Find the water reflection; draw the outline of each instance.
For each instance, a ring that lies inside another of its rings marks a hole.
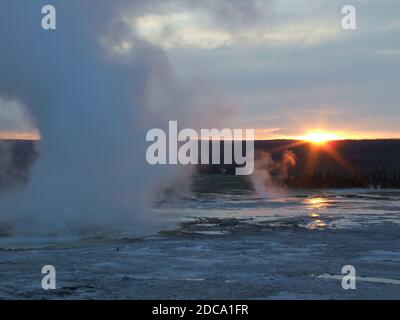
[[[321,218],[321,210],[325,209],[328,205],[328,201],[324,198],[318,197],[310,197],[312,198],[305,199],[304,202],[307,206],[307,209],[312,211],[308,213],[308,217],[312,220],[307,224],[307,228],[311,230],[319,229],[324,229],[328,226],[327,225]]]
[[[304,200],[305,204],[309,206],[307,207],[310,209],[322,209],[326,207],[327,207],[328,203],[327,199],[319,197],[311,197],[313,198],[308,198]]]
[[[317,219],[307,224],[307,228],[312,230],[319,229],[325,229],[327,226],[327,224],[321,220],[319,219]]]
[[[309,215],[309,217],[316,218],[320,217],[320,214],[312,212],[312,213],[307,214]]]

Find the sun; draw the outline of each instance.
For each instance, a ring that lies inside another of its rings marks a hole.
[[[340,139],[337,135],[330,133],[319,131],[314,131],[316,132],[311,132],[301,137],[301,141],[302,140],[308,141],[315,144],[324,144],[329,141],[339,140]]]

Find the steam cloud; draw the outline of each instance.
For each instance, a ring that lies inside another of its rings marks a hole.
[[[152,167],[145,163],[145,133],[149,128],[163,124],[168,119],[182,120],[181,125],[190,125],[189,114],[190,106],[197,107],[211,97],[208,91],[203,97],[203,90],[179,84],[174,78],[165,55],[161,50],[138,39],[126,27],[123,19],[117,19],[125,12],[141,12],[142,2],[114,1],[51,1],[57,10],[57,31],[43,31],[40,25],[43,1],[14,0],[4,3],[0,12],[0,33],[2,58],[0,62],[0,96],[9,99],[16,99],[26,106],[42,136],[39,146],[39,158],[34,167],[29,185],[22,193],[10,192],[1,196],[0,209],[0,222],[12,219],[20,222],[22,230],[31,229],[42,232],[59,232],[82,229],[93,226],[143,226],[144,217],[154,185],[174,174],[162,167]],[[128,53],[117,50],[127,36],[135,47]],[[189,109],[187,113],[177,109],[172,106],[181,106]],[[217,97],[215,105],[220,105]]]
[[[286,178],[287,178],[289,169],[296,165],[296,155],[290,150],[285,150],[280,161],[275,161],[270,154],[264,151],[260,151],[255,154],[255,166],[254,171],[251,177],[251,181],[254,189],[258,196],[265,198],[282,193],[284,190],[283,185],[279,183]]]

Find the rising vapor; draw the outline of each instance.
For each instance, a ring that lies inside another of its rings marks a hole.
[[[154,185],[172,175],[167,169],[150,167],[145,161],[145,132],[153,125],[158,125],[168,119],[181,119],[186,114],[181,110],[168,108],[175,104],[193,104],[187,95],[185,88],[177,84],[163,51],[137,38],[127,27],[123,15],[127,12],[140,12],[142,2],[114,1],[51,1],[57,10],[57,30],[45,31],[40,27],[42,1],[26,1],[18,0],[5,2],[0,13],[0,31],[2,58],[0,62],[0,97],[21,101],[33,118],[42,138],[38,146],[40,156],[35,164],[28,186],[22,193],[9,192],[2,195],[0,206],[0,221],[18,221],[19,230],[26,231],[31,229],[42,232],[74,231],[94,226],[138,226],[142,230],[144,221],[148,221],[148,206]],[[192,86],[189,93],[194,101],[205,101],[197,91]],[[133,44],[132,50],[116,50],[128,40]]]

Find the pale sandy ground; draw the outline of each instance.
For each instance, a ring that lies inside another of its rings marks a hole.
[[[400,299],[400,285],[363,282],[358,281],[356,290],[342,290],[341,280],[316,278],[312,275],[329,274],[340,274],[343,265],[351,264],[356,267],[357,275],[400,280],[400,225],[388,222],[362,225],[349,229],[337,229],[311,230],[299,227],[289,221],[282,226],[263,225],[241,225],[234,222],[223,226],[231,232],[225,235],[204,235],[179,231],[161,234],[156,236],[112,242],[92,244],[81,243],[75,247],[0,251],[0,298],[5,299]],[[46,264],[55,265],[57,272],[57,290],[45,292],[41,287],[41,267]],[[185,231],[192,229],[187,225]]]

